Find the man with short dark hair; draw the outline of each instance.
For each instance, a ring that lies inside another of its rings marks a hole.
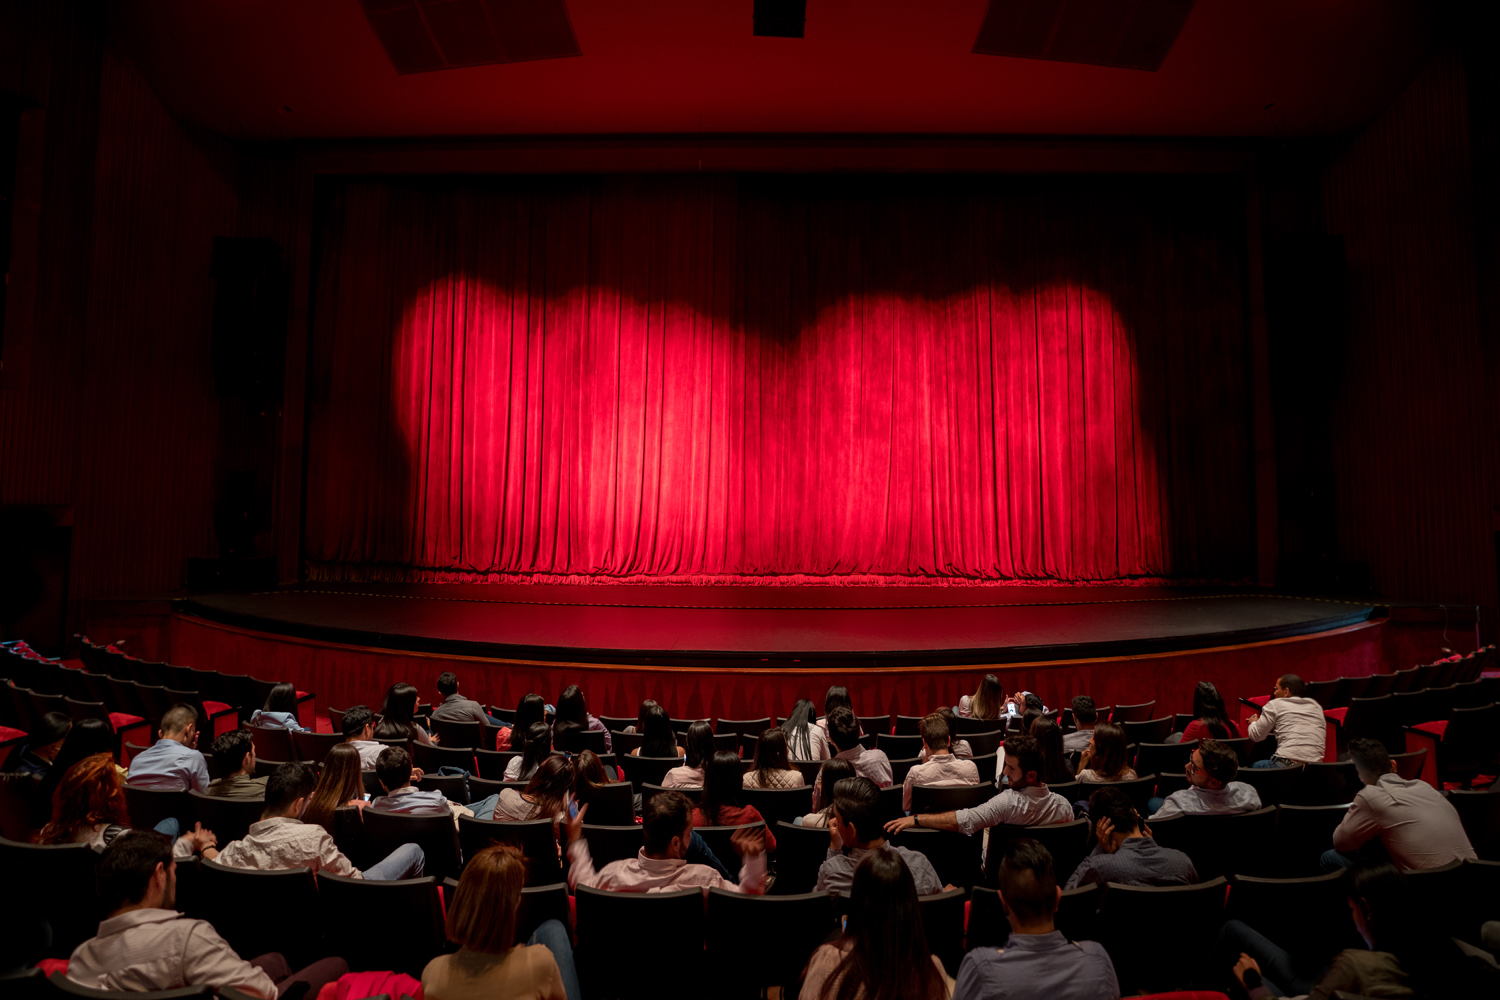
[[[376,725],[374,713],[365,705],[361,704],[353,706],[343,714],[341,729],[344,736],[344,742],[353,746],[359,752],[362,770],[374,770],[379,756],[386,746],[373,738]]]
[[[865,857],[877,851],[893,851],[901,855],[912,875],[919,895],[928,895],[944,891],[943,883],[925,855],[887,843],[880,822],[881,812],[879,790],[868,778],[856,777],[839,780],[834,786],[829,824],[831,843],[827,856],[819,870],[815,891],[849,891],[852,887],[854,872]]]
[[[1247,783],[1235,781],[1238,769],[1238,760],[1233,750],[1217,740],[1202,739],[1184,768],[1189,787],[1172,793],[1163,800],[1151,816],[1155,819],[1166,819],[1185,814],[1233,814],[1253,811],[1263,807],[1257,791]]]
[[[1074,818],[1072,805],[1062,796],[1049,791],[1041,776],[1044,765],[1042,752],[1035,739],[1029,736],[1017,736],[1005,740],[1001,774],[1009,783],[1005,790],[976,807],[934,814],[920,814],[897,818],[886,824],[886,832],[894,834],[914,826],[962,832],[971,836],[981,830],[1001,824],[1027,826],[1071,822]]]
[[[443,699],[431,712],[431,718],[435,721],[460,722],[475,722],[501,727],[505,725],[502,721],[489,715],[479,703],[458,694],[459,683],[456,674],[451,671],[445,671],[439,677],[436,686]]]
[[[169,990],[206,985],[218,990],[229,987],[270,1000],[297,984],[311,997],[316,997],[323,985],[337,980],[349,968],[341,958],[326,958],[293,975],[281,954],[268,954],[248,962],[239,957],[207,921],[186,918],[175,910],[176,867],[169,838],[159,833],[134,830],[119,836],[101,856],[95,875],[99,898],[108,917],[100,924],[97,936],[81,944],[70,956],[66,978],[89,989],[136,992]]]
[[[254,777],[256,756],[249,730],[237,729],[220,735],[211,744],[211,752],[221,776],[211,781],[207,790],[207,794],[238,799],[260,799],[265,797],[267,776]]]
[[[1405,780],[1396,773],[1396,765],[1383,744],[1377,739],[1360,738],[1349,741],[1349,753],[1363,786],[1355,795],[1352,803],[1333,835],[1333,848],[1323,855],[1322,865],[1324,872],[1352,866],[1356,859],[1348,856],[1377,838],[1394,865],[1403,869],[1435,868],[1459,860],[1474,860],[1477,856],[1454,806],[1438,791],[1419,779]]]
[[[1065,734],[1063,739],[1065,753],[1083,752],[1087,748],[1097,721],[1097,709],[1093,698],[1088,695],[1078,695],[1071,700],[1071,708],[1076,730]]]
[[[879,787],[890,787],[893,782],[893,773],[888,755],[879,750],[865,749],[859,741],[860,731],[858,721],[852,710],[840,705],[827,715],[826,720],[829,737],[835,750],[835,757],[849,760],[853,766],[857,775],[869,778]],[[813,807],[815,811],[821,808],[824,802],[821,785],[821,771],[814,782]]]
[[[951,751],[951,740],[949,724],[941,714],[933,713],[923,718],[920,727],[926,753],[924,762],[915,765],[908,771],[903,788],[903,811],[910,812],[913,787],[918,784],[933,786],[978,785],[980,781],[977,765],[971,760],[960,760]]]
[[[977,948],[968,952],[960,966],[952,1000],[1118,1000],[1121,992],[1112,962],[1102,945],[1092,941],[1071,942],[1055,927],[1054,915],[1061,899],[1049,851],[1034,839],[1019,839],[1008,842],[998,870],[998,892],[1012,932],[1001,949]]]
[[[570,889],[582,886],[625,892],[664,892],[697,887],[717,888],[757,895],[764,893],[766,881],[765,839],[763,830],[739,829],[731,839],[742,860],[738,886],[709,866],[684,861],[692,841],[691,802],[678,791],[658,792],[647,805],[642,823],[643,845],[636,858],[613,861],[596,872],[583,833],[587,803],[566,824],[569,863],[568,882]]]
[[[265,806],[260,820],[249,827],[246,837],[232,842],[220,851],[217,862],[231,867],[268,871],[307,867],[332,874],[374,880],[396,880],[421,877],[425,858],[422,850],[417,844],[403,844],[380,862],[361,873],[338,848],[327,831],[321,825],[304,823],[300,818],[316,786],[317,777],[311,768],[299,761],[280,764],[266,784]]]
[[[159,739],[153,746],[140,753],[131,761],[127,779],[131,785],[144,788],[180,791],[189,789],[203,792],[207,790],[210,780],[204,755],[195,749],[198,737],[196,707],[178,702],[164,713],[160,724]]]
[[[438,790],[421,790],[412,784],[413,780],[420,780],[420,771],[415,772],[406,750],[399,746],[385,746],[376,760],[377,779],[385,794],[371,798],[369,808],[387,812],[423,815],[438,815],[451,812],[455,826],[460,815],[474,816],[474,812],[466,806],[451,801]]]
[[[1321,704],[1304,696],[1305,684],[1297,674],[1285,674],[1275,680],[1272,697],[1260,712],[1249,719],[1247,734],[1252,742],[1260,742],[1273,735],[1277,742],[1275,754],[1266,760],[1256,762],[1256,768],[1295,766],[1300,763],[1322,762],[1325,750],[1327,724]]]
[[[1187,885],[1198,881],[1196,870],[1186,853],[1158,845],[1150,836],[1128,796],[1119,789],[1107,785],[1094,791],[1089,799],[1089,815],[1095,824],[1097,843],[1093,850],[1079,865],[1067,882],[1067,889],[1093,883],[1116,883],[1139,886]]]

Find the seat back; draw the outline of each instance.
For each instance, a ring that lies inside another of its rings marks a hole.
[[[491,780],[504,780],[505,769],[510,760],[521,756],[520,751],[501,751],[489,750],[480,748],[475,750],[474,755],[477,772],[481,777]]]
[[[1347,693],[1348,687],[1341,678],[1331,680],[1307,681],[1304,696],[1312,699],[1325,709],[1342,707],[1347,704]]]
[[[343,736],[338,733],[317,733],[309,731],[295,731],[291,733],[295,755],[293,759],[323,763],[332,748],[343,742]]]
[[[959,716],[952,719],[952,732],[955,738],[962,738],[966,739],[971,735],[1005,729],[1007,720],[1005,716],[995,719],[982,719]]]
[[[1172,716],[1164,716],[1140,721],[1127,721],[1122,723],[1128,743],[1151,743],[1160,744],[1165,742],[1171,733]]]
[[[999,765],[997,752],[981,756],[977,754],[973,759],[978,770],[981,784],[992,785],[995,781]]]
[[[635,819],[633,789],[629,782],[622,781],[592,788],[587,793],[578,795],[581,804],[588,804],[587,820],[604,825],[620,825],[633,823]]]
[[[875,748],[885,752],[889,758],[913,758],[919,756],[923,748],[922,736],[892,735],[882,732],[875,735]]]
[[[566,883],[556,883],[549,885],[522,888],[517,910],[515,933],[512,944],[524,944],[541,924],[549,920],[556,920],[571,931],[572,922],[570,898]],[[450,877],[443,881],[445,909],[451,909],[459,891],[459,880]]]
[[[1118,789],[1127,795],[1138,812],[1142,815],[1147,815],[1147,804],[1155,789],[1157,778],[1155,774],[1142,774],[1137,770],[1139,777],[1132,779],[1103,783],[1081,782],[1081,790],[1084,794],[1078,798],[1086,798],[1096,789],[1105,785]]]
[[[767,824],[773,826],[781,821],[789,822],[811,812],[813,786],[805,785],[789,789],[766,789],[750,785],[742,789],[742,797],[745,804],[756,808]]]
[[[559,735],[555,748],[560,751],[574,754],[589,750],[597,754],[606,753],[606,732],[593,730],[576,729]],[[732,735],[730,738],[737,749],[737,740]]]
[[[183,832],[191,830],[197,819],[196,804],[186,791],[174,791],[143,788],[126,782],[125,794],[132,827],[138,829],[151,829],[166,818],[176,818]]]
[[[1313,762],[1306,765],[1296,798],[1297,804],[1314,806],[1352,803],[1354,796],[1362,786],[1355,767],[1351,760],[1328,762]]]
[[[984,785],[930,785],[914,784],[912,788],[911,813],[939,813],[961,809],[975,808],[989,798],[993,791],[993,787]]]
[[[972,890],[970,896],[970,909],[965,938],[966,949],[1003,946],[1012,932],[996,888],[980,886]],[[1095,916],[1102,895],[1100,886],[1095,882],[1075,889],[1064,890],[1055,918],[1055,925],[1069,941],[1091,940],[1097,937]],[[1058,878],[1059,886],[1066,880]]]
[[[352,971],[392,970],[419,978],[428,961],[443,951],[445,936],[443,915],[438,889],[441,880],[435,877],[396,881],[374,881],[333,875],[320,871],[316,876],[318,886],[319,918],[325,930],[325,952],[345,958]],[[372,916],[378,919],[383,933],[370,934]]]
[[[160,991],[113,991],[89,989],[70,980],[61,972],[54,972],[46,981],[50,991],[49,996],[78,997],[88,1000],[186,1000],[186,998],[214,996],[214,989],[207,984]]]
[[[45,957],[66,959],[78,945],[94,936],[104,915],[97,903],[94,877],[98,856],[88,844],[36,845],[0,837],[0,870],[5,871],[6,893],[14,906],[23,907],[28,915],[46,920],[51,925],[51,939]]]
[[[441,747],[455,749],[483,747],[484,724],[477,721],[457,721],[433,719],[433,729]]]
[[[892,783],[898,785],[903,785],[910,770],[922,762],[917,756],[910,758],[894,758],[889,761],[892,771]]]
[[[626,733],[618,731],[611,731],[611,745],[615,753],[622,756],[631,754],[635,750],[641,747],[644,741],[644,735],[639,733]]]
[[[257,757],[284,762],[298,759],[290,731],[284,729],[247,725]]]
[[[1272,851],[1277,813],[1275,806],[1237,814],[1188,814],[1151,822],[1152,835],[1162,846],[1180,850],[1191,858],[1201,881],[1234,874],[1260,875],[1272,873],[1275,861]]]
[[[1236,875],[1230,890],[1226,917],[1240,920],[1252,927],[1275,927],[1299,968],[1323,969],[1334,955],[1346,948],[1364,948],[1363,943],[1348,916],[1344,871],[1299,878],[1270,878]]]
[[[1276,830],[1277,871],[1287,877],[1300,877],[1321,873],[1320,860],[1323,853],[1331,847],[1332,833],[1347,813],[1348,804],[1314,805],[1279,805]]]
[[[898,735],[920,735],[920,725],[925,716],[909,716],[897,714],[894,719],[894,733]]]
[[[1263,805],[1273,805],[1299,802],[1298,796],[1306,765],[1298,765],[1292,767],[1276,768],[1257,768],[1240,766],[1236,780],[1244,782],[1255,788]]]
[[[1156,704],[1155,700],[1147,702],[1128,705],[1116,705],[1108,718],[1115,723],[1142,722],[1152,719]],[[1160,742],[1163,740],[1153,740],[1153,742]]]
[[[641,788],[641,808],[643,816],[651,800],[658,794],[669,791],[678,793],[688,798],[695,806],[701,802],[702,788],[698,786],[684,786],[668,788],[658,784],[644,783]]]
[[[322,957],[322,929],[318,920],[318,892],[312,869],[305,867],[272,871],[236,868],[205,860],[200,863],[198,890],[190,916],[207,920],[240,956],[256,956],[272,952],[283,952],[294,969]]]
[[[1405,741],[1399,717],[1399,705],[1393,696],[1388,694],[1376,697],[1358,697],[1350,699],[1345,717],[1338,731],[1338,747],[1347,747],[1349,741],[1358,738],[1371,738],[1380,740],[1390,753],[1399,753],[1405,749]]]
[[[1140,990],[1163,991],[1189,987],[1204,955],[1210,953],[1223,920],[1227,880],[1220,878],[1188,886],[1152,887],[1132,886],[1110,883],[1106,888],[1098,919],[1104,944],[1113,960],[1123,996]]]
[[[816,884],[818,871],[830,848],[830,834],[826,827],[801,826],[779,821],[775,827],[777,842],[777,878],[771,889],[773,894],[798,894],[812,891]]]
[[[385,857],[392,851],[406,843],[416,843],[424,852],[424,874],[440,880],[451,874],[455,876],[461,867],[457,836],[450,813],[423,815],[395,813],[373,808],[365,808],[362,815],[370,855],[377,860]]]
[[[246,799],[189,791],[188,796],[192,800],[195,814],[204,828],[215,833],[220,848],[235,840],[243,839],[247,834],[249,826],[259,820],[264,809],[264,798]]]
[[[1393,692],[1399,679],[1398,673],[1378,673],[1369,676],[1362,697],[1373,698],[1385,696]]]
[[[468,816],[459,816],[459,837],[465,859],[470,858],[491,844],[500,843],[512,844],[521,850],[527,860],[527,885],[547,885],[563,880],[565,873],[559,857],[557,836],[550,818],[517,822],[511,821],[484,820]]]
[[[417,784],[420,789],[426,791],[440,791],[449,801],[464,805],[476,799],[471,798],[465,775],[441,775],[434,773],[426,773]]]
[[[891,715],[857,716],[857,720],[862,732],[872,736],[877,736],[881,734],[889,734],[891,730]]]
[[[982,838],[951,831],[934,830],[926,828],[909,828],[889,839],[893,844],[924,855],[937,873],[940,884],[957,886],[967,889],[978,883],[982,877],[981,864]]]
[[[709,890],[705,927],[707,967],[713,969],[716,983],[727,986],[730,993],[743,992],[758,997],[763,989],[779,985],[785,996],[794,995],[804,966],[834,927],[828,893],[812,893],[778,896],[756,896],[715,888]]]
[[[1021,839],[1034,839],[1047,848],[1053,859],[1054,871],[1058,885],[1064,885],[1088,851],[1091,823],[1086,817],[1064,823],[1024,827],[1002,824],[989,829],[989,847],[985,857],[984,885],[993,889],[998,883],[998,866],[1003,856],[1006,842]]]
[[[711,826],[695,827],[693,832],[701,836],[705,844],[731,873],[737,873],[740,867],[741,857],[731,841],[733,837],[739,830],[756,831],[764,831],[767,825],[763,822],[736,826]]]
[[[1450,802],[1458,813],[1471,845],[1480,859],[1488,861],[1500,861],[1500,795],[1490,790],[1468,790],[1456,789],[1446,793]]]
[[[1479,707],[1453,709],[1448,724],[1437,749],[1437,764],[1440,780],[1468,782],[1481,773],[1495,774],[1500,747],[1494,739],[1495,728],[1500,722],[1500,705],[1489,704]]]
[[[674,757],[658,758],[624,755],[617,755],[617,762],[625,777],[639,793],[646,784],[660,786],[668,771],[683,764],[682,759]]]
[[[674,980],[690,984],[703,981],[704,894],[698,889],[658,893],[613,892],[578,886],[575,891],[577,944],[575,957],[584,996],[635,997],[660,997],[662,988],[660,976],[643,972],[636,962],[612,960],[618,956],[651,956],[651,964],[659,969],[669,969]]]
[[[919,897],[919,912],[929,951],[939,958],[950,976],[955,976],[964,954],[963,939],[968,892],[961,887],[945,892]]]
[[[50,819],[50,807],[41,794],[42,775],[11,772],[0,772],[0,836],[19,842],[29,842],[33,833]]]
[[[426,772],[434,773],[444,766],[458,768],[467,772],[474,772],[476,768],[474,756],[475,752],[472,748],[460,747],[436,746],[418,743],[413,743],[412,748],[414,765]]]
[[[1413,751],[1390,754],[1392,760],[1396,765],[1397,774],[1404,780],[1413,780],[1421,776],[1427,755],[1427,749],[1423,747]]]
[[[599,870],[614,861],[636,858],[643,846],[643,826],[634,822],[627,825],[599,825],[584,823],[583,832],[595,869]]]
[[[1198,745],[1198,740],[1173,743],[1141,743],[1137,745],[1135,759],[1133,765],[1138,774],[1170,772],[1180,772],[1184,770],[1186,763]]]
[[[968,734],[962,737],[969,745],[974,758],[995,755],[1004,741],[1006,733],[1003,728],[997,728],[992,730]]]

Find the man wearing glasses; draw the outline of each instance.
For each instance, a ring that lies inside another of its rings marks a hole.
[[[1152,799],[1147,812],[1155,819],[1165,819],[1185,814],[1231,814],[1253,811],[1263,807],[1258,793],[1249,783],[1235,781],[1238,769],[1237,757],[1232,749],[1215,740],[1205,738],[1193,752],[1185,767],[1189,787],[1172,793],[1165,800]]]

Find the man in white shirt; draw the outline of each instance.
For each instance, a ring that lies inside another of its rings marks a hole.
[[[866,749],[859,742],[860,735],[859,724],[852,710],[844,707],[837,707],[827,717],[828,732],[836,752],[835,757],[849,760],[853,766],[857,775],[869,778],[880,788],[889,787],[893,784],[893,772],[889,758],[883,751]],[[814,783],[813,808],[816,812],[824,804],[820,773]]]
[[[926,762],[912,766],[905,779],[903,790],[903,811],[910,812],[913,786],[917,785],[938,786],[977,785],[981,782],[977,766],[972,760],[960,760],[951,751],[951,736],[947,721],[941,714],[933,713],[923,719],[920,727],[926,753]]]
[[[415,777],[420,780],[421,771],[413,768],[406,750],[398,746],[385,746],[376,761],[377,779],[385,794],[372,798],[368,807],[385,812],[424,815],[438,815],[450,812],[456,827],[460,815],[474,816],[474,812],[469,807],[450,801],[441,791],[420,789],[411,784]]]
[[[218,863],[231,867],[267,871],[307,867],[337,875],[374,880],[396,880],[421,877],[425,858],[420,846],[410,843],[400,845],[387,858],[361,873],[338,848],[329,834],[321,825],[305,823],[300,819],[316,786],[317,778],[311,768],[299,761],[280,764],[266,783],[265,807],[260,820],[250,826],[246,837],[232,842],[219,852]]]
[[[1260,713],[1250,718],[1247,734],[1252,742],[1261,742],[1271,735],[1277,739],[1276,755],[1253,765],[1258,768],[1294,766],[1300,763],[1320,762],[1324,758],[1327,725],[1321,704],[1304,696],[1305,682],[1296,674],[1285,674],[1274,681],[1272,698]]]
[[[1041,750],[1033,737],[1017,736],[1006,740],[1002,775],[1009,781],[1009,788],[975,808],[932,814],[920,814],[898,818],[886,824],[887,833],[894,834],[914,826],[962,832],[969,835],[1000,824],[1030,826],[1071,822],[1074,818],[1073,807],[1063,796],[1049,791],[1040,778],[1044,764]]]
[[[566,824],[569,864],[568,881],[570,889],[581,885],[607,890],[629,892],[663,892],[699,887],[705,892],[713,887],[750,894],[764,894],[767,874],[763,830],[740,829],[732,836],[732,843],[743,859],[737,885],[727,880],[713,867],[684,861],[692,840],[691,802],[679,792],[666,791],[655,794],[647,805],[642,824],[644,845],[636,858],[615,861],[596,872],[583,833],[587,804]]]
[[[116,839],[100,858],[95,875],[99,898],[109,916],[100,925],[97,936],[83,943],[71,954],[66,975],[69,980],[94,990],[141,992],[178,989],[191,986],[232,987],[253,996],[274,1000],[296,983],[306,983],[307,995],[316,997],[323,985],[335,981],[349,970],[342,958],[326,958],[293,975],[281,955],[273,952],[250,961],[242,960],[207,921],[186,918],[175,910],[176,867],[170,839],[153,831],[130,830]]]
[[[1442,794],[1420,779],[1402,779],[1382,742],[1364,737],[1349,742],[1350,757],[1364,786],[1357,792],[1348,811],[1333,834],[1333,849],[1324,853],[1321,863],[1325,872],[1352,866],[1357,859],[1349,856],[1377,838],[1394,865],[1403,869],[1435,868],[1457,860],[1473,860],[1477,857],[1455,808]]]
[[[1087,748],[1097,721],[1097,709],[1093,698],[1088,695],[1078,695],[1071,700],[1071,709],[1077,730],[1063,735],[1064,753],[1080,753]]]
[[[1237,756],[1230,748],[1215,740],[1203,739],[1193,753],[1185,768],[1189,787],[1172,793],[1158,805],[1150,814],[1153,819],[1165,819],[1186,814],[1232,814],[1253,811],[1262,807],[1258,792],[1247,783],[1234,781],[1238,770]]]

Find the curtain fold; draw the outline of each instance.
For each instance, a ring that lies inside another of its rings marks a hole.
[[[1247,579],[1254,570],[1253,474],[1239,195],[1232,182],[1216,179],[923,177],[653,177],[345,180],[330,185],[320,209],[310,374],[305,554],[311,579],[938,582]]]

